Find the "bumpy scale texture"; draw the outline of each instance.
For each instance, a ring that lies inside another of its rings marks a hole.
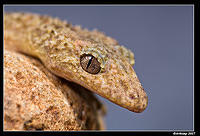
[[[65,79],[76,83],[86,88],[131,111],[136,112],[142,112],[147,107],[148,99],[146,94],[132,66],[135,62],[133,53],[124,47],[119,45],[117,41],[96,30],[90,31],[79,26],[73,26],[66,21],[59,20],[61,19],[29,13],[6,13],[4,17],[4,35],[5,43],[10,43],[10,45],[14,45],[12,48],[24,53],[34,56],[40,59],[47,68],[56,75],[65,78]],[[80,56],[84,54],[89,54],[94,56],[101,64],[101,71],[96,74],[90,74],[83,69],[80,64]]]
[[[69,82],[56,76],[47,70],[41,62],[36,59],[18,53],[7,51],[5,49],[4,56],[4,130],[61,130],[65,131],[72,130],[95,130],[104,129],[103,118],[104,113],[105,115],[105,109],[101,102],[97,100],[93,93],[82,87],[74,83]]]

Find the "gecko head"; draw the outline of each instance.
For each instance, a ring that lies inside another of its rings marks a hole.
[[[64,78],[73,81],[103,97],[118,105],[127,109],[134,112],[142,112],[147,107],[148,101],[147,95],[142,86],[132,66],[135,62],[133,53],[129,50],[122,46],[116,45],[106,45],[98,43],[96,44],[89,42],[84,42],[79,40],[74,42],[73,43],[72,47],[66,56],[73,56],[68,59],[65,66],[66,71],[63,71]],[[70,59],[74,60],[69,63]]]

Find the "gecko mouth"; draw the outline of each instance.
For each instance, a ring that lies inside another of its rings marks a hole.
[[[70,34],[63,35],[65,31],[59,31],[62,29],[54,29],[57,31],[49,31],[49,28],[44,28],[39,25],[42,20],[34,21],[34,19],[43,19],[28,14],[24,18],[22,14],[16,14],[20,20],[14,17],[8,18],[7,23],[12,23],[12,27],[10,29],[7,24],[5,29],[7,34],[5,36],[16,42],[16,38],[19,43],[18,45],[18,49],[36,57],[40,59],[50,71],[55,74],[66,79],[67,80],[75,82],[88,89],[98,94],[123,107],[135,112],[142,112],[146,108],[147,104],[147,97],[134,71],[131,66],[135,63],[134,60],[134,54],[129,50],[122,46],[119,46],[117,43],[104,35],[102,36],[95,32],[95,33],[86,32],[79,30],[74,35],[67,29],[66,33]],[[55,42],[55,49],[51,43],[47,42],[48,37]],[[92,35],[88,38],[91,38],[91,42],[84,38],[87,34]],[[30,30],[23,27],[29,25],[29,23],[32,25]],[[60,40],[61,40],[64,45],[60,46]],[[28,18],[30,19],[28,25],[26,22]],[[45,25],[51,27],[52,23],[48,24],[50,25]],[[49,18],[49,21],[52,22],[52,18]],[[23,24],[21,25],[15,25],[19,23],[18,22]],[[31,48],[24,45],[29,45],[29,43]],[[66,39],[62,37],[70,37]],[[7,33],[11,30],[12,33]],[[134,93],[134,96],[129,95]],[[60,38],[56,36],[61,35]],[[37,40],[43,38],[43,40]],[[99,39],[97,41],[94,39]],[[84,32],[83,34],[80,33]],[[48,34],[49,36],[45,35]],[[50,45],[52,46],[45,46]]]

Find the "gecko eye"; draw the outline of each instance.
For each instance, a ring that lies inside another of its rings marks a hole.
[[[98,61],[93,55],[87,54],[83,54],[82,56],[81,54],[80,61],[81,67],[87,72],[91,74],[96,74],[100,72],[101,68],[100,64],[101,65]]]

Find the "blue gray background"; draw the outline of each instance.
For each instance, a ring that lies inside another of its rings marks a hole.
[[[98,96],[107,106],[108,112],[105,119],[107,130],[188,130],[193,130],[193,47],[193,5],[183,6],[133,6],[94,6],[69,6],[5,6],[4,11],[24,11],[50,15],[56,17],[67,20],[73,24],[79,24],[91,30],[95,28],[118,40],[121,45],[124,45],[129,48],[134,52],[136,61],[134,68],[142,84],[148,95],[149,101],[147,109],[142,113],[134,113],[118,106],[99,96]]]

